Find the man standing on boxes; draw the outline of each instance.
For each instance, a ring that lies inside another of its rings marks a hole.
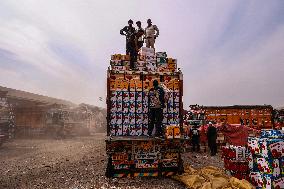
[[[129,55],[130,55],[130,68],[133,69],[134,69],[134,62],[137,61],[137,54],[135,41],[135,37],[136,31],[134,27],[131,25],[133,25],[133,21],[130,19],[128,22],[128,26],[125,26],[124,28],[120,30],[120,34],[126,36],[126,54]]]
[[[164,89],[160,86],[157,80],[154,80],[153,83],[153,88],[150,89],[149,94],[149,120],[148,135],[151,136],[155,123],[156,133],[156,137],[160,137],[163,138],[164,136],[163,130],[162,127],[163,113],[163,109],[165,105],[165,98],[164,100],[165,94]]]
[[[207,132],[208,145],[210,149],[211,155],[211,156],[215,156],[217,152],[217,145],[216,141],[217,139],[217,130],[210,121],[209,124],[209,126]]]
[[[144,35],[144,31],[145,32],[141,25],[141,22],[139,21],[137,21],[136,24],[138,28],[137,27],[136,34],[136,41],[135,39],[137,51],[138,52],[141,47],[142,47],[144,42],[144,37],[143,39]]]
[[[149,47],[154,48],[155,40],[158,36],[159,34],[159,30],[157,26],[156,25],[152,25],[152,23],[151,19],[148,19],[147,21],[148,25],[145,29],[145,37],[146,47],[151,48]]]

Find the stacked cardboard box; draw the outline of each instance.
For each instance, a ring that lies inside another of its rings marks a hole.
[[[164,85],[167,90],[168,99],[163,110],[163,128],[165,128],[169,125],[179,127],[180,119],[180,87],[179,74],[164,74],[170,70],[168,65],[172,65],[170,66],[172,72],[176,71],[176,59],[167,58],[167,52],[158,52],[155,54],[154,49],[150,48],[142,47],[139,52],[136,63],[136,70],[129,70],[130,66],[130,57],[127,55],[116,54],[111,56],[110,66],[111,64],[110,89],[110,134],[114,136],[137,136],[146,135],[148,131],[148,113],[149,109],[148,100],[148,95],[149,91],[153,86],[153,80],[158,80],[159,83]],[[179,137],[177,130],[175,138]],[[163,81],[159,80],[163,77]]]
[[[168,72],[167,56],[167,53],[165,52],[158,52],[156,53],[157,65],[157,71],[160,72]]]
[[[168,70],[171,72],[176,72],[177,68],[177,60],[175,59],[170,58],[166,59],[168,60]]]
[[[248,162],[246,159],[246,148],[241,146],[237,146],[229,145],[231,146],[226,146],[222,147],[222,157],[224,160],[224,166],[227,172],[231,175],[239,179],[244,179],[249,180],[249,169]]]
[[[115,54],[111,56],[111,57],[110,63],[112,70],[121,71],[129,70],[130,64],[130,56],[128,55]]]
[[[155,53],[154,49],[145,47],[142,47],[139,51],[138,53],[137,60],[134,64],[135,64],[135,71],[159,72],[176,72],[177,70],[177,60],[172,58],[168,58],[166,52],[159,52]],[[128,71],[130,68],[130,55],[115,54],[111,56],[111,62],[110,60],[111,69],[115,71]]]
[[[280,131],[274,130],[261,130],[261,138],[251,137],[248,140],[248,147],[249,151],[248,158],[250,170],[251,170],[250,175],[250,179],[253,184],[258,188],[268,188],[266,189],[275,188],[284,188],[284,145],[283,136]]]
[[[148,131],[148,123],[149,125],[148,116],[149,107],[148,102],[148,94],[151,87],[152,89],[153,82],[151,82],[155,79],[159,81],[159,76],[153,75],[145,75],[144,81],[140,80],[140,74],[128,74],[130,75],[122,74],[117,74],[111,77],[110,82],[110,123],[110,127],[111,135],[116,136],[137,136],[146,135]],[[164,84],[167,88],[168,99],[165,104],[163,111],[163,127],[165,128],[169,125],[175,125],[179,127],[180,117],[180,100],[179,81],[173,76],[166,76],[165,79]],[[179,137],[177,133],[176,138]]]
[[[165,135],[167,139],[181,138],[180,128],[179,124],[175,125],[168,125],[166,126],[166,130]]]
[[[141,57],[145,58],[145,62],[146,70],[150,72],[155,72],[157,71],[156,58],[154,49],[145,47],[142,47],[139,52],[138,54],[139,54],[140,59],[142,59]]]

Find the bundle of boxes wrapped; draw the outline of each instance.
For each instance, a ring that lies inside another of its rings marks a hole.
[[[275,189],[279,189],[284,188],[284,145],[283,134],[278,130],[274,130],[268,129],[266,130],[262,130],[260,137],[249,137],[247,147],[235,146],[226,146],[222,148],[222,156],[224,160],[224,166],[227,172],[229,172],[233,176],[239,179],[245,179],[251,182],[256,188]]]
[[[139,52],[137,57],[137,61],[135,62],[134,63],[136,72],[137,71],[158,72],[175,72],[177,69],[177,60],[172,58],[168,58],[166,52],[157,52],[156,54],[153,48],[142,47]],[[123,71],[130,70],[130,56],[128,55],[116,54],[111,56],[110,65],[111,65],[111,69],[115,71]]]
[[[284,188],[284,145],[283,134],[278,130],[262,130],[260,137],[252,137],[248,139],[248,151],[249,149],[248,158],[249,166],[250,170],[250,174],[249,176],[252,183],[258,188],[264,188],[268,189],[272,188],[279,189]]]
[[[148,126],[149,122],[148,115],[149,110],[148,101],[149,101],[148,96],[149,91],[153,86],[153,80],[157,80],[167,88],[168,99],[163,110],[163,127],[165,130],[165,136],[168,138],[180,138],[179,121],[180,123],[180,103],[181,99],[180,92],[180,82],[179,78],[181,73],[176,71],[177,65],[175,59],[167,58],[167,54],[164,52],[160,52],[154,53],[154,49],[142,47],[139,53],[136,70],[129,70],[130,58],[128,55],[123,55],[117,54],[111,56],[110,85],[110,119],[110,136],[142,136],[148,134]],[[163,75],[163,82],[160,81],[160,75]],[[143,74],[143,79],[141,79],[141,71]]]
[[[242,179],[250,180],[249,179],[249,175],[250,171],[247,159],[246,158],[247,152],[246,147],[230,145],[231,146],[224,146],[221,148],[222,152],[222,157],[224,161],[224,167],[226,171],[228,174],[241,180]]]

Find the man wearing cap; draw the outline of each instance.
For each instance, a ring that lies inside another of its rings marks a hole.
[[[155,40],[159,35],[159,30],[157,26],[156,25],[152,25],[152,23],[151,19],[148,19],[147,22],[148,26],[145,29],[145,39],[146,47],[151,48],[149,47],[154,48]]]
[[[165,98],[165,93],[164,89],[160,86],[157,80],[154,80],[153,83],[153,88],[150,89],[149,94],[149,120],[148,135],[151,136],[155,123],[156,133],[156,137],[164,137],[162,126],[163,114],[163,109],[165,105],[165,101],[164,96]]]
[[[130,19],[128,22],[128,26],[126,26],[122,29],[120,30],[120,34],[126,36],[126,54],[129,55],[130,55],[130,68],[133,69],[134,69],[134,62],[137,61],[137,53],[135,43],[135,35],[136,31],[134,27],[131,25],[133,25],[133,21]]]
[[[210,149],[211,155],[211,156],[215,156],[217,152],[217,145],[216,141],[217,139],[217,130],[210,121],[209,124],[209,126],[207,132],[208,145]]]

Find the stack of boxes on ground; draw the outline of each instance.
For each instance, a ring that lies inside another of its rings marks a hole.
[[[160,84],[162,84],[166,90],[168,96],[168,100],[163,111],[163,127],[166,129],[166,138],[180,138],[180,132],[179,128],[180,118],[180,103],[181,99],[180,92],[180,77],[181,73],[177,71],[177,63],[176,59],[168,58],[166,52],[159,52],[155,53],[153,48],[142,47],[138,55],[135,70],[130,70],[130,57],[127,55],[116,54],[111,56],[110,65],[111,63],[110,90],[110,113],[111,111],[110,120],[110,136],[142,136],[147,134],[149,121],[148,116],[149,107],[148,106],[148,92],[153,86],[153,81],[158,80]]]
[[[250,137],[248,140],[248,147],[249,151],[248,158],[250,170],[251,170],[250,175],[250,179],[253,184],[258,188],[264,188],[268,189],[273,188],[277,189],[284,188],[284,146],[283,135],[280,131],[276,130],[262,130],[260,138],[254,137]]]
[[[224,160],[224,166],[227,173],[228,171],[228,174],[241,180],[242,179],[244,179],[249,180],[249,174],[250,168],[249,170],[248,162],[246,158],[247,152],[246,153],[246,148],[241,146],[235,146],[231,145],[229,146],[223,146],[222,149],[222,157]]]

